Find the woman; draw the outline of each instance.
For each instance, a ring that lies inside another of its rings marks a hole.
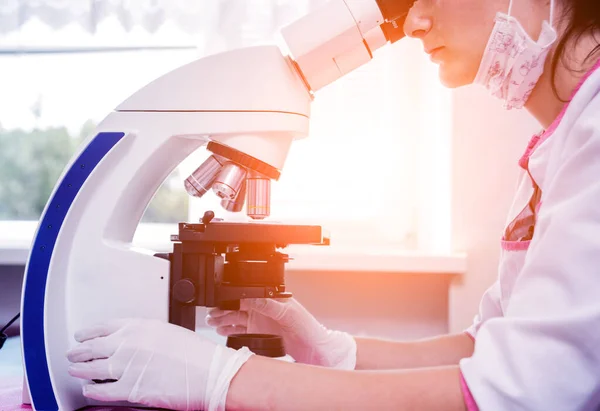
[[[300,364],[291,364],[251,355],[247,350],[234,351],[214,344],[186,330],[167,324],[143,320],[122,320],[85,330],[75,336],[82,343],[68,353],[72,375],[86,379],[117,379],[114,383],[86,385],[84,395],[101,400],[126,400],[170,408],[215,410],[243,408],[258,409],[488,409],[577,410],[598,409],[600,403],[600,96],[599,43],[594,37],[600,29],[600,4],[593,0],[419,0],[410,11],[404,27],[407,35],[421,39],[426,50],[439,65],[441,81],[450,88],[478,82],[504,101],[507,108],[526,108],[546,130],[533,138],[519,163],[523,174],[504,235],[498,281],[483,295],[478,316],[467,332],[414,342],[390,342],[357,338],[323,328],[297,301],[247,300],[239,312],[210,311],[207,321],[223,335],[243,331],[281,334],[288,350]]]

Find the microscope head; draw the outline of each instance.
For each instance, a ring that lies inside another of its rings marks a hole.
[[[310,95],[372,59],[374,51],[388,43],[392,43],[404,37],[403,27],[404,19],[415,0],[331,0],[313,12],[283,28],[281,32],[289,49],[288,64],[293,68],[295,75],[301,79]],[[213,154],[186,179],[184,184],[189,196],[201,197],[211,190],[220,198],[222,208],[231,212],[240,212],[246,204],[246,213],[251,219],[262,220],[270,215],[271,180],[278,180],[289,145],[281,145],[280,155],[275,148],[275,157],[279,162],[279,168],[254,156],[242,147],[235,147],[212,140],[207,147]],[[269,136],[256,142],[273,141]],[[262,148],[259,152],[256,145],[252,145],[256,153],[262,155]]]

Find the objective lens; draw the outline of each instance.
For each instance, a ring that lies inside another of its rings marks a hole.
[[[246,170],[234,163],[229,162],[225,164],[217,176],[213,185],[213,190],[217,196],[224,200],[235,200],[238,194],[241,190],[246,177]]]
[[[188,194],[194,197],[201,197],[209,190],[222,167],[222,163],[214,156],[211,156],[203,163],[185,180],[184,185]]]
[[[271,180],[268,178],[256,172],[250,172],[247,181],[247,215],[253,219],[264,219],[270,215],[270,196]]]
[[[230,212],[240,212],[243,208],[246,199],[247,183],[243,182],[240,190],[234,200],[224,199],[221,202],[221,206],[226,210]]]

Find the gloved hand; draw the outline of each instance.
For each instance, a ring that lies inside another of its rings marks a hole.
[[[282,336],[286,350],[297,362],[341,369],[354,369],[356,364],[356,343],[353,337],[346,333],[329,330],[322,325],[299,303],[294,298],[282,299],[267,299],[260,298],[241,300],[239,311],[226,311],[215,308],[209,310],[206,321],[209,326],[216,327],[219,334],[225,336],[237,333],[257,333],[276,334]]]
[[[136,319],[112,321],[76,332],[75,338],[80,344],[69,351],[66,356],[72,363],[68,371],[72,376],[89,380],[95,379],[102,380],[114,379],[118,381],[99,384],[91,383],[83,387],[83,396],[102,401],[117,401],[124,400],[149,406],[181,410],[224,410],[229,384],[242,365],[249,359],[252,353],[244,348],[237,351],[214,343],[187,329],[157,320]]]

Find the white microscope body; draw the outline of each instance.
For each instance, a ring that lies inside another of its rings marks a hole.
[[[65,352],[75,344],[73,336],[78,329],[112,318],[135,317],[169,320],[169,261],[155,257],[153,251],[134,248],[131,243],[136,228],[148,203],[162,182],[179,163],[199,147],[211,141],[244,154],[276,170],[281,170],[293,140],[307,136],[312,93],[371,59],[373,51],[388,42],[381,27],[385,21],[381,0],[335,0],[282,31],[292,56],[284,56],[277,46],[265,46],[241,49],[203,58],[172,71],[138,91],[113,111],[87,139],[67,166],[42,214],[27,264],[22,299],[22,344],[27,384],[24,388],[35,410],[74,410],[97,403],[82,396],[82,381],[69,376]],[[406,12],[412,2],[405,4]]]

